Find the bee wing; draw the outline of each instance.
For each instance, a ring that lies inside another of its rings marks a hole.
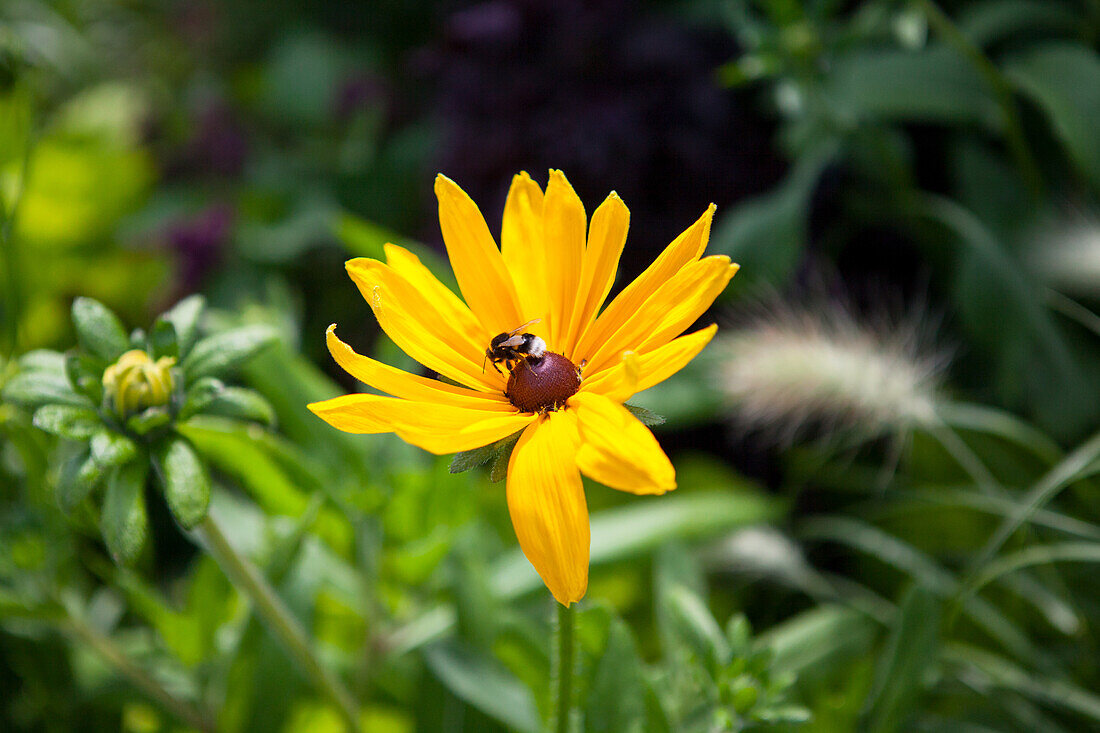
[[[510,338],[502,342],[499,346],[504,347],[517,347],[522,344],[524,339],[522,335],[515,335]]]
[[[510,333],[510,335],[514,335],[519,333],[529,326],[536,323],[540,322],[542,318],[537,318],[529,321],[514,329]],[[514,339],[510,339],[506,344],[517,347],[518,343],[511,343]]]

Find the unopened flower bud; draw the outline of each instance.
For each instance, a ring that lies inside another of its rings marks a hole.
[[[171,369],[177,359],[170,357],[162,357],[154,362],[144,350],[132,350],[125,353],[104,371],[103,380],[106,398],[119,416],[124,418],[150,407],[164,405],[170,401],[173,388]]]

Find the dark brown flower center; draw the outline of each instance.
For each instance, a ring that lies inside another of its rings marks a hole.
[[[567,358],[559,354],[547,351],[540,359],[522,359],[512,368],[505,393],[513,405],[523,412],[543,412],[557,409],[563,406],[568,398],[578,391],[581,381],[577,367]]]

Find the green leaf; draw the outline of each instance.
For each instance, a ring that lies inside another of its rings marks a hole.
[[[138,450],[137,445],[127,437],[111,430],[104,428],[97,431],[91,438],[91,455],[100,468],[105,469],[112,468],[128,462],[137,456]]]
[[[199,416],[187,422],[176,425],[179,433],[188,439],[206,462],[213,468],[240,482],[267,514],[278,515],[300,516],[309,508],[309,485],[303,487],[304,481],[286,470],[275,457],[276,451],[285,458],[285,451],[280,451],[277,443],[269,443],[256,437],[252,426],[223,418]],[[351,542],[352,530],[345,517],[325,507],[310,530],[335,548],[347,548]]]
[[[126,428],[140,436],[145,436],[157,429],[169,424],[172,419],[171,413],[167,407],[151,407],[129,418],[126,422]]]
[[[824,93],[842,114],[861,121],[893,121],[980,125],[988,130],[997,131],[1000,118],[999,106],[989,87],[973,65],[951,48],[939,46],[918,51],[896,50],[862,50],[838,58],[831,67]]]
[[[584,645],[584,636],[602,631],[602,643],[599,648],[588,650],[593,661],[586,698],[582,701],[585,711],[585,725],[587,730],[634,732],[652,730],[652,726],[647,724],[646,691],[642,674],[644,667],[629,627],[604,607],[584,610],[578,618],[578,631]]]
[[[275,330],[265,325],[253,325],[234,329],[216,334],[199,342],[185,359],[182,366],[187,383],[207,376],[225,377],[275,341],[277,336]]]
[[[35,411],[33,418],[33,423],[37,428],[58,436],[74,440],[85,440],[89,438],[103,425],[95,410],[89,407],[77,407],[61,404],[50,404],[42,407]]]
[[[952,574],[916,548],[866,522],[845,517],[818,516],[804,523],[800,534],[803,539],[825,539],[855,548],[908,575],[919,585],[947,598],[956,592],[958,583]],[[1039,659],[1044,655],[1031,642],[1025,633],[995,605],[979,597],[963,597],[962,606],[967,616],[992,638],[1022,658]]]
[[[678,584],[667,592],[664,599],[673,633],[704,662],[712,676],[717,674],[719,668],[729,664],[732,654],[728,641],[721,628],[701,598],[684,586]]]
[[[933,593],[919,586],[914,586],[907,591],[899,606],[887,646],[879,662],[875,686],[871,694],[865,716],[866,730],[886,732],[898,730],[914,707],[924,686],[923,682],[926,671],[936,663],[939,651],[940,602]]]
[[[1094,729],[1100,722],[1100,698],[1093,691],[1084,689],[1072,683],[1050,675],[1036,674],[1030,669],[1024,669],[1004,658],[975,646],[959,643],[944,644],[943,659],[954,666],[981,673],[979,680],[983,685],[991,685],[991,691],[999,689],[1017,693],[1052,707],[1075,712],[1095,722],[1090,727]]]
[[[18,360],[19,370],[25,372],[48,372],[63,375],[65,366],[65,355],[57,351],[46,349],[36,349],[20,356]]]
[[[178,352],[181,357],[187,356],[197,340],[200,319],[205,306],[205,299],[198,294],[182,299],[160,317],[173,325],[176,336]]]
[[[1045,565],[1064,562],[1100,564],[1100,543],[1090,542],[1066,542],[1049,545],[1034,545],[1018,551],[1004,555],[992,562],[975,576],[967,588],[968,593],[977,593],[980,589],[1004,575],[1035,565]]]
[[[57,497],[59,506],[67,513],[73,512],[103,480],[104,472],[100,465],[91,457],[88,451],[82,451],[66,463],[61,472],[57,488]]]
[[[85,352],[73,351],[66,354],[65,370],[70,384],[76,391],[85,396],[94,404],[98,404],[102,400],[103,394],[103,387],[102,376],[104,369],[104,365],[101,360],[94,357]]]
[[[1071,160],[1091,183],[1095,192],[1100,192],[1100,137],[1096,136],[1095,121],[1100,118],[1100,62],[1095,51],[1082,45],[1065,43],[1051,43],[1033,49],[1005,63],[1005,74],[1014,82],[1021,93],[1031,98],[1047,116],[1053,129],[1068,153]]]
[[[449,472],[453,474],[467,471],[492,461],[494,466],[502,454],[506,463],[523,430],[488,445],[455,454],[449,466]]]
[[[179,358],[179,346],[174,325],[162,316],[156,320],[148,338],[150,350],[154,359],[164,357]]]
[[[631,414],[647,427],[658,426],[663,424],[667,421],[663,416],[655,413],[643,407],[629,404],[622,405],[629,410]]]
[[[156,447],[154,454],[154,463],[165,492],[166,501],[176,521],[185,529],[192,529],[206,516],[210,501],[210,485],[205,466],[189,442],[181,436],[173,435],[161,441]]]
[[[426,664],[445,686],[458,697],[484,713],[517,731],[534,733],[542,728],[531,692],[494,659],[460,645],[457,641],[446,641],[434,644],[424,650]]]
[[[131,565],[138,557],[146,540],[148,523],[144,493],[148,464],[143,461],[136,461],[114,469],[109,478],[104,500],[101,518],[101,530],[108,549],[115,561],[121,565]]]
[[[122,323],[114,313],[100,302],[87,297],[79,297],[74,300],[72,307],[72,319],[79,343],[85,349],[109,362],[113,362],[126,351],[130,349],[130,342]]]
[[[732,209],[717,222],[711,238],[710,251],[716,254],[725,254],[742,267],[736,283],[737,291],[741,293],[780,287],[785,283],[800,260],[806,243],[810,200],[821,173],[833,157],[832,148],[825,148],[815,153],[803,156],[792,171],[776,190],[741,203]]]
[[[722,535],[738,527],[775,520],[783,513],[782,504],[747,487],[735,492],[725,490],[667,496],[653,502],[637,502],[622,508],[604,511],[591,515],[591,563],[593,567],[647,554],[673,539],[699,540]],[[544,588],[543,583],[518,548],[493,563],[490,568],[493,593],[506,600],[518,598]],[[453,609],[439,607],[428,611],[390,637],[394,657],[438,638],[449,630],[455,622]]]
[[[805,611],[771,628],[757,638],[757,647],[770,650],[774,655],[772,665],[773,672],[793,674],[797,678],[812,671],[829,670],[836,671],[835,662],[836,658],[851,658],[864,653],[871,647],[877,632],[877,623],[860,611],[837,605],[820,605],[810,610]]]
[[[612,562],[646,554],[672,539],[700,539],[714,536],[742,526],[773,520],[781,514],[781,505],[768,497],[744,490],[740,492],[712,491],[662,497],[659,502],[636,502],[592,515],[590,561],[594,565]],[[507,598],[517,597],[541,587],[541,582],[522,553],[517,550],[493,563],[493,585],[496,592]]]
[[[985,46],[1009,40],[1014,36],[1024,34],[1030,38],[1041,32],[1052,32],[1064,35],[1073,35],[1080,21],[1080,15],[1078,11],[1056,0],[987,0],[960,6],[957,21],[958,26],[976,45]]]
[[[208,414],[262,423],[267,426],[273,426],[276,420],[274,409],[266,399],[254,390],[240,387],[226,387],[217,393],[201,412]]]
[[[226,386],[222,381],[213,377],[204,377],[191,384],[186,393],[178,416],[180,420],[185,420],[196,414],[201,413]]]
[[[281,431],[318,462],[332,467],[334,476],[350,481],[354,475],[362,481],[377,468],[382,468],[390,458],[380,452],[377,442],[339,431],[319,430],[318,418],[305,406],[310,403],[335,397],[345,392],[314,364],[282,343],[277,343],[246,366],[245,373],[249,385],[259,391],[275,407]]]
[[[90,408],[94,405],[88,398],[73,391],[68,379],[64,375],[43,371],[18,372],[6,383],[0,395],[4,401],[31,410],[50,404],[64,405],[80,408]]]

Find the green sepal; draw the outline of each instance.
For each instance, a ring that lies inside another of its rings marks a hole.
[[[33,418],[34,426],[46,432],[73,440],[85,440],[91,437],[102,425],[99,415],[91,407],[78,407],[62,404],[48,404],[35,411]]]
[[[124,566],[133,564],[139,556],[147,538],[148,524],[144,490],[148,469],[147,461],[135,461],[113,469],[108,479],[101,516],[101,531],[108,549],[116,563]]]
[[[179,412],[179,420],[185,420],[205,410],[206,408],[226,386],[222,381],[213,377],[203,377],[190,385],[185,394],[182,406]]]
[[[213,400],[201,411],[208,414],[256,422],[269,427],[274,426],[276,419],[275,410],[265,398],[254,390],[240,387],[226,387],[214,396]]]
[[[172,416],[168,408],[163,406],[149,408],[129,418],[126,422],[126,428],[139,436],[145,436],[154,430],[164,426],[171,422]]]
[[[82,408],[90,408],[94,405],[84,396],[73,391],[68,379],[62,374],[46,371],[29,371],[18,373],[7,382],[0,394],[4,402],[14,404],[30,410],[53,404]]]
[[[182,367],[186,380],[190,382],[206,376],[225,377],[231,373],[276,340],[277,334],[271,327],[264,325],[253,325],[234,329],[213,335],[198,342],[182,363]]]
[[[186,357],[197,340],[199,321],[205,306],[205,299],[200,295],[193,295],[179,301],[160,317],[173,325],[176,336],[178,352],[180,357]]]
[[[93,403],[99,403],[103,396],[103,387],[102,376],[105,366],[102,361],[84,352],[72,351],[65,355],[65,371],[70,384],[75,391],[87,397]]]
[[[491,462],[490,475],[491,481],[496,482],[502,479],[506,475],[507,465],[514,447],[523,431],[521,430],[509,436],[488,445],[455,454],[449,466],[449,473],[461,473]]]
[[[154,360],[164,357],[179,358],[179,347],[174,325],[162,316],[156,320],[148,337],[148,348]]]
[[[495,483],[502,481],[506,478],[511,455],[523,431],[521,430],[506,438],[499,442],[500,446],[493,460],[490,470],[490,482]]]
[[[104,479],[104,471],[100,466],[91,456],[89,451],[85,450],[74,456],[63,466],[57,487],[57,500],[61,509],[67,513],[73,512]]]
[[[206,468],[189,441],[181,436],[173,434],[163,439],[154,449],[154,464],[165,493],[167,504],[174,518],[185,529],[193,529],[206,515],[209,507],[211,492]]]
[[[666,418],[643,407],[629,404],[622,405],[636,418],[645,426],[650,427],[662,425],[666,422]]]
[[[123,353],[131,348],[129,339],[119,318],[103,304],[91,298],[79,297],[74,300],[72,307],[72,319],[79,343],[85,349],[109,362],[114,362]]]
[[[105,428],[96,432],[91,439],[91,456],[102,469],[112,468],[128,462],[138,455],[138,447],[131,439],[117,432]]]

